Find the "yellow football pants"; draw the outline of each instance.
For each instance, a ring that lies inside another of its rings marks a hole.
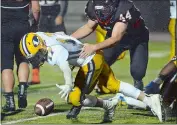
[[[106,31],[103,29],[98,25],[96,29],[96,42],[103,42],[105,39],[107,31]],[[120,56],[119,55],[118,60],[123,59],[125,56],[125,52],[122,52]]]
[[[169,25],[168,28],[171,35],[171,46],[170,59],[171,59],[175,56],[175,52],[177,48],[175,50],[176,42],[175,44],[176,36],[176,19],[170,19]]]
[[[77,106],[81,105],[80,101],[81,95],[81,90],[82,92],[86,84],[88,86],[86,89],[87,91],[83,93],[89,94],[90,93],[91,93],[97,83],[97,79],[112,93],[117,93],[119,90],[120,85],[120,81],[116,79],[110,67],[105,63],[104,58],[102,52],[97,52],[97,53],[91,61],[86,65],[80,68],[76,77],[75,81],[74,85],[75,84],[74,88],[72,92],[70,92],[68,102],[75,106]]]

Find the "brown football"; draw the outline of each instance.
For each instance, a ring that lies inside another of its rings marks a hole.
[[[45,116],[49,114],[53,111],[54,107],[54,103],[51,99],[47,98],[42,98],[44,99],[41,99],[35,104],[34,109],[35,114],[41,116]]]

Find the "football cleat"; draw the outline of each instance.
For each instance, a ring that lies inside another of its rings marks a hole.
[[[18,94],[18,107],[21,108],[26,108],[27,106],[27,91],[28,85],[26,84],[19,84],[18,87],[19,87]]]
[[[11,112],[15,111],[15,104],[14,97],[13,93],[9,94],[7,94],[5,93],[4,95],[6,99],[6,103],[2,108],[3,112]]]
[[[149,97],[148,98],[151,103],[150,107],[153,114],[158,117],[159,121],[162,122],[162,115],[161,102],[161,96],[159,94],[156,94],[152,95]]]
[[[108,100],[111,102],[111,106],[108,108],[109,107],[105,108],[103,123],[112,122],[114,114],[115,114],[115,110],[119,102],[120,100],[121,102],[121,95],[123,98],[123,94],[119,93],[117,94],[115,94],[117,95],[112,98]]]
[[[82,106],[73,106],[69,112],[66,117],[68,119],[76,119],[78,114],[79,114]]]

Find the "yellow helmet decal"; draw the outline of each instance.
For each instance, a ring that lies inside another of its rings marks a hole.
[[[23,55],[28,58],[32,57],[40,50],[43,43],[42,39],[37,34],[33,33],[29,33],[25,35],[24,35],[21,41],[20,42],[20,50]]]

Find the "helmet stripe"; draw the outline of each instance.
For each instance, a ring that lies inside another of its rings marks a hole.
[[[27,35],[26,34],[23,38],[23,45],[22,43],[23,47],[22,47],[24,52],[27,56],[31,54],[30,53],[26,45],[26,39]]]

